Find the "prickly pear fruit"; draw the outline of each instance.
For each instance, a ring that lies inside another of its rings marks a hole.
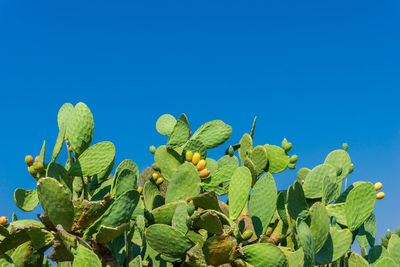
[[[154,172],[152,175],[152,179],[155,181],[157,181],[158,177],[158,173]]]
[[[380,192],[376,194],[376,199],[383,199],[385,197],[385,193],[384,192]]]
[[[284,138],[281,144],[282,148],[284,149],[286,153],[290,151],[292,147],[292,143],[288,142],[286,138]]]
[[[234,155],[234,148],[231,146],[229,146],[228,152],[231,157]]]
[[[197,170],[199,171],[203,170],[206,166],[206,160],[202,159],[198,162],[197,166]]]
[[[293,164],[297,162],[298,160],[298,156],[297,155],[293,155],[291,156],[289,161],[291,162],[289,163],[293,163]]]
[[[27,168],[29,169],[28,170],[30,174],[34,177],[36,177],[37,173],[37,172],[34,167],[35,166],[31,166]]]
[[[288,168],[294,170],[292,169],[296,169],[296,164],[290,163],[288,164]]]
[[[0,219],[0,225],[4,226],[5,225],[8,223],[8,218],[5,216],[1,216]]]
[[[42,163],[38,162],[35,162],[33,165],[33,166],[37,173],[40,173],[44,171],[44,167]]]
[[[187,151],[185,157],[187,161],[192,161],[193,156],[193,152],[191,151]]]
[[[347,143],[343,143],[342,146],[343,150],[347,151],[348,147],[348,144]]]
[[[251,230],[247,230],[243,232],[241,236],[243,240],[248,240],[252,237],[253,233]]]
[[[31,155],[27,155],[25,158],[25,163],[29,166],[31,166],[34,162],[34,160],[32,156]]]
[[[210,170],[206,168],[200,171],[200,176],[201,178],[205,178],[209,176],[210,172]]]
[[[388,240],[389,239],[391,238],[391,234],[392,234],[390,230],[391,229],[387,229],[386,234],[385,232],[385,236]]]
[[[151,154],[155,154],[156,150],[156,147],[153,145],[149,147],[149,150]]]
[[[192,202],[188,204],[187,207],[187,212],[189,216],[192,216],[195,210],[195,204],[194,206],[193,202]]]
[[[35,162],[39,162],[39,158],[40,158],[38,154],[35,158]]]
[[[195,165],[197,165],[199,162],[201,158],[201,157],[200,153],[196,152],[193,154],[192,161],[192,163]]]
[[[156,180],[156,184],[159,185],[164,182],[164,179],[161,177]]]
[[[376,190],[377,191],[381,189],[382,189],[382,183],[380,182],[378,182],[374,184],[374,186]]]
[[[139,193],[140,195],[142,193],[143,189],[144,188],[140,185],[138,185],[137,190]]]

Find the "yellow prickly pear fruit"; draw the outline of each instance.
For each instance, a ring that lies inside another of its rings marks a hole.
[[[187,151],[185,156],[187,161],[192,161],[193,153],[192,151]]]
[[[196,152],[193,154],[192,161],[192,163],[195,165],[197,165],[199,162],[201,158],[201,157],[200,153]]]
[[[156,181],[157,181],[158,177],[158,173],[154,172],[152,175],[153,180]]]
[[[35,170],[34,166],[30,166],[29,168],[28,166],[28,172],[34,177],[36,177],[37,173],[36,168]]]
[[[378,182],[374,184],[374,186],[376,190],[377,191],[381,189],[382,189],[382,183],[380,182]]]
[[[137,190],[139,193],[140,195],[142,193],[143,189],[144,188],[140,185],[138,185]]]
[[[31,155],[27,155],[25,158],[25,163],[29,166],[31,166],[33,164],[34,160],[32,156]]]
[[[4,226],[5,225],[8,223],[8,220],[6,216],[1,216],[0,219],[0,225]]]
[[[35,162],[38,162],[39,160],[39,156],[38,154],[35,158]]]
[[[385,193],[384,192],[380,192],[376,194],[376,199],[383,199],[385,197]]]
[[[36,173],[40,173],[44,171],[44,167],[42,163],[38,162],[35,162],[33,165],[34,169],[38,172]]]
[[[201,178],[205,178],[209,176],[210,172],[210,170],[206,168],[200,171],[200,176]]]
[[[199,171],[203,170],[206,166],[207,162],[206,164],[206,160],[202,159],[198,162],[197,166],[197,170]]]
[[[161,177],[156,180],[156,184],[159,185],[162,183],[163,183],[164,179]]]
[[[251,230],[247,230],[243,232],[241,236],[243,240],[248,240],[252,237],[253,233]]]

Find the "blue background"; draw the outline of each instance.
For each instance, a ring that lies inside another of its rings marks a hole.
[[[142,169],[152,164],[152,156],[148,151],[149,145],[162,145],[167,139],[155,132],[155,121],[161,114],[170,113],[176,116],[183,112],[187,114],[194,130],[208,120],[221,119],[234,128],[230,143],[236,143],[244,132],[249,132],[254,115],[259,118],[255,135],[255,144],[279,144],[284,136],[294,144],[292,152],[299,155],[298,167],[313,167],[321,163],[330,151],[341,147],[342,142],[349,142],[349,152],[355,165],[355,172],[349,176],[349,183],[359,180],[381,182],[387,197],[376,204],[379,237],[389,228],[400,226],[399,192],[400,154],[399,90],[400,86],[400,30],[399,1],[145,1],[126,1],[69,1],[65,4],[60,1],[22,1],[0,0],[0,88],[1,92],[0,171],[0,213],[10,217],[13,211],[21,218],[32,218],[39,210],[29,213],[19,211],[12,200],[14,188],[34,189],[36,183],[27,172],[23,157],[27,154],[38,155],[43,139],[47,140],[50,153],[57,137],[57,111],[64,102],[86,102],[93,112],[96,126],[93,143],[106,140],[113,141],[117,149],[116,163],[131,157]],[[275,175],[279,189],[284,189],[295,180],[296,171]],[[225,146],[210,153],[215,158],[221,155]]]

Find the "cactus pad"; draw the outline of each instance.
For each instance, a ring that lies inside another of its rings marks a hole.
[[[297,219],[298,215],[304,210],[308,210],[308,206],[304,195],[304,192],[300,183],[296,181],[294,185],[295,186],[290,186],[288,191],[287,194],[287,204],[288,202],[287,208],[288,212],[292,218]]]
[[[183,162],[183,157],[179,155],[174,151],[171,151],[167,150],[166,146],[160,146],[156,151],[154,158],[155,158],[155,162],[158,166],[159,167],[164,178],[168,180],[170,179],[177,169]]]
[[[102,265],[99,259],[95,253],[93,251],[86,247],[82,245],[78,245],[76,249],[73,249],[74,259],[72,266],[72,267],[76,267],[87,266],[90,262],[90,266],[97,267],[101,267]]]
[[[19,188],[17,188],[14,192],[14,200],[18,208],[19,208],[24,211],[32,211],[38,205],[39,201],[36,190],[26,190]]]
[[[238,167],[234,172],[231,178],[229,189],[229,193],[228,197],[229,201],[229,215],[232,220],[236,220],[242,211],[248,200],[252,182],[252,177],[250,172],[247,167]]]
[[[273,174],[274,173],[279,173],[285,170],[290,162],[290,158],[285,151],[281,148],[277,146],[273,145],[266,145],[264,146],[267,152],[268,158],[268,171]]]
[[[222,195],[227,193],[228,191],[229,183],[234,172],[238,167],[233,165],[225,165],[227,166],[223,166],[213,173],[210,178],[205,179],[203,183],[202,182],[202,187],[207,191],[211,191],[211,190],[215,191],[218,195]]]
[[[377,227],[376,224],[376,218],[373,212],[358,230],[357,233],[357,240],[361,248],[362,247],[366,247],[369,245],[372,247],[374,245],[375,241]]]
[[[329,216],[324,204],[321,202],[316,202],[311,206],[309,210],[310,220],[310,229],[312,233],[314,239],[315,247],[316,252],[317,252],[321,249],[325,242],[328,236],[330,228],[329,225]]]
[[[352,165],[350,157],[346,151],[341,149],[330,152],[326,158],[324,163],[327,164],[331,165],[337,169],[341,169],[341,174],[337,177],[338,181],[340,181],[344,179],[349,173],[352,167],[350,166]]]
[[[326,164],[321,164],[312,169],[310,173],[307,176],[304,182],[303,187],[306,198],[314,199],[317,198],[321,198],[323,194],[323,180],[325,176],[328,176],[334,178],[332,179],[336,179],[336,172],[335,168],[330,165]]]
[[[217,266],[224,264],[229,263],[235,258],[236,254],[236,248],[237,242],[235,238],[227,234],[218,235],[208,238],[203,247],[203,251],[207,264]]]
[[[265,171],[264,170],[266,167],[268,162],[267,153],[266,149],[262,146],[256,146],[252,151],[250,155],[250,160],[254,163],[257,176],[258,176]]]
[[[251,152],[253,148],[253,142],[252,138],[248,133],[244,134],[240,141],[239,154],[239,156],[243,164],[244,159],[247,157],[249,157]]]
[[[204,124],[195,132],[191,138],[191,140],[200,140],[208,149],[216,147],[222,144],[230,138],[232,131],[232,127],[219,120],[214,120]]]
[[[283,252],[276,246],[272,244],[266,243],[257,243],[259,244],[254,244],[243,247],[244,260],[250,264],[255,267],[284,267],[288,265],[286,258]]]
[[[117,168],[116,174],[114,175],[113,184],[111,188],[111,195],[114,199],[118,197],[122,194],[127,191],[136,189],[139,176],[139,173],[137,165],[132,161],[128,159],[129,165],[128,163],[121,165]]]
[[[161,116],[160,116],[157,121],[156,124],[156,128],[159,133],[163,135],[169,136],[172,132],[176,123],[176,119],[171,115],[169,114],[165,114]]]
[[[348,263],[349,267],[369,267],[369,265],[367,261],[361,256],[358,254],[354,252],[352,252],[348,260]]]
[[[324,245],[316,255],[316,264],[327,264],[331,262],[335,261],[345,254],[351,246],[352,240],[352,233],[347,229],[340,230],[335,228],[336,227],[331,227],[328,237]]]
[[[167,142],[167,148],[170,149],[174,149],[179,147],[186,143],[189,137],[190,133],[190,128],[188,120],[185,114],[181,114],[181,115],[176,122],[176,123],[170,136]]]

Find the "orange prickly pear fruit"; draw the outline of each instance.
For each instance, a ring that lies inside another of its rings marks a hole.
[[[8,223],[8,220],[6,216],[1,216],[0,219],[0,225],[4,226],[5,225]]]
[[[38,162],[35,162],[33,165],[33,166],[37,173],[40,173],[44,171],[44,167],[42,163]]]
[[[138,185],[137,190],[139,193],[140,195],[142,193],[143,189],[144,188],[140,185]]]
[[[31,166],[33,164],[34,160],[32,156],[31,155],[27,155],[25,158],[25,163],[29,166]]]
[[[159,185],[162,183],[163,183],[164,179],[161,177],[156,180],[156,184]]]
[[[206,166],[207,162],[206,164],[206,160],[202,159],[198,162],[197,166],[197,170],[199,171],[203,170]]]
[[[38,162],[39,160],[39,156],[38,154],[35,158],[35,162]]]
[[[197,165],[199,162],[201,158],[201,157],[200,153],[196,152],[193,154],[192,161],[192,163],[195,165]]]
[[[152,175],[153,180],[156,181],[157,181],[158,177],[158,173],[154,172]]]
[[[193,156],[193,152],[191,151],[187,151],[185,157],[187,161],[192,161]]]
[[[206,168],[200,171],[200,176],[201,178],[205,178],[209,176],[210,172],[210,170]]]
[[[192,131],[189,132],[189,137],[193,136],[192,135]]]
[[[34,177],[36,177],[37,173],[37,172],[33,165],[29,167],[28,168],[28,172]]]
[[[380,192],[376,194],[376,199],[383,199],[385,197],[385,193],[384,192]]]
[[[377,184],[376,182],[374,186],[377,192],[379,190],[382,189],[382,183],[381,182],[377,182]]]

